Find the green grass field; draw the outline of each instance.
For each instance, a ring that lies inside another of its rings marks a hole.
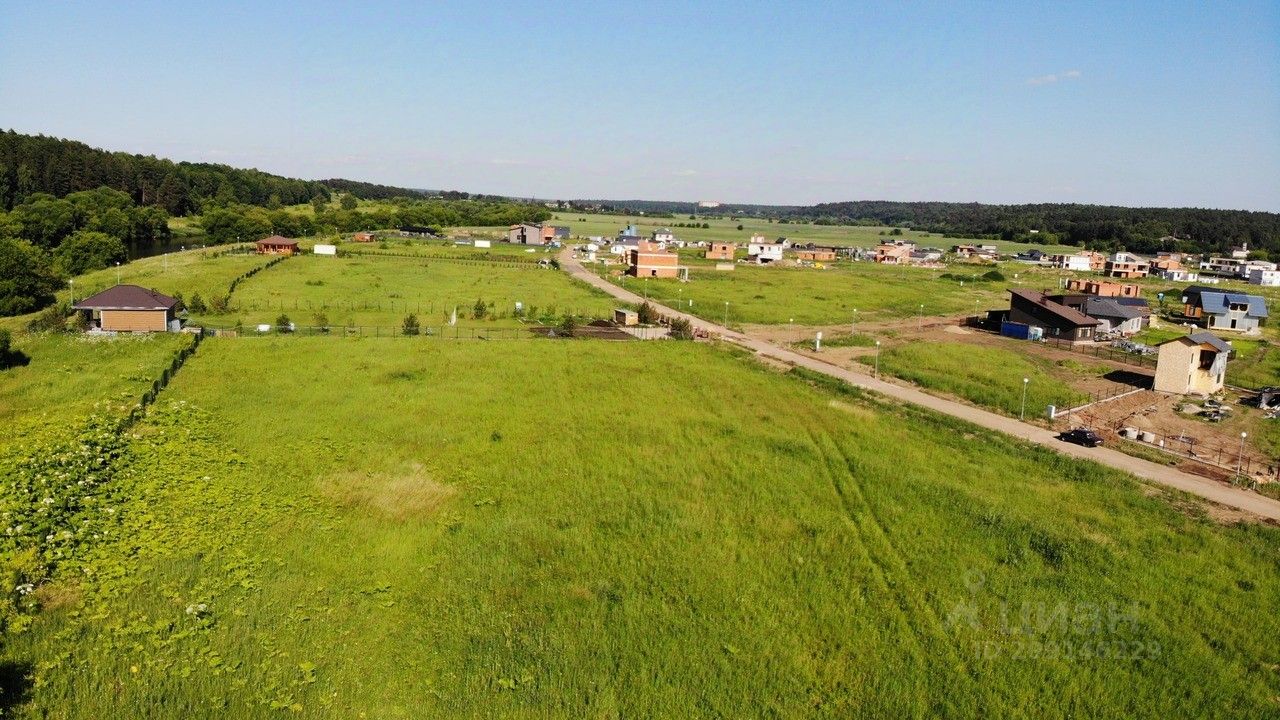
[[[315,325],[316,314],[323,314],[330,325],[399,327],[405,315],[413,312],[424,326],[439,326],[447,321],[456,305],[461,325],[490,324],[516,325],[515,302],[523,302],[526,314],[535,316],[571,313],[592,317],[608,316],[616,303],[602,293],[577,282],[558,271],[530,266],[513,267],[509,264],[463,263],[440,260],[388,257],[333,257],[305,255],[290,259],[241,283],[233,297],[232,310],[224,314],[193,317],[191,321],[222,327],[273,323],[282,312],[299,326]],[[477,299],[488,303],[487,318],[477,321],[471,316]]]
[[[133,434],[115,475],[110,530],[64,575],[35,593],[45,607],[31,629],[7,635],[1,651],[11,678],[27,673],[28,686],[4,688],[19,717],[334,717],[1071,716],[1262,716],[1275,712],[1277,604],[1276,528],[1216,525],[1186,501],[1154,496],[1121,475],[946,420],[770,372],[726,350],[684,344],[527,341],[414,344],[388,339],[269,338],[208,340]],[[578,367],[605,366],[618,382],[585,382]]]
[[[632,291],[688,311],[712,321],[724,322],[727,302],[729,324],[785,324],[793,320],[798,324],[812,325],[850,323],[856,308],[859,321],[890,320],[915,316],[923,310],[923,315],[966,314],[1007,303],[1006,283],[965,282],[938,279],[946,270],[888,266],[867,262],[843,262],[824,269],[738,265],[730,272],[691,268],[689,283],[671,279],[638,279],[623,275],[614,281]]]
[[[1068,362],[1059,363],[1006,348],[978,346],[966,343],[914,342],[885,349],[880,352],[879,369],[881,373],[901,378],[923,387],[943,391],[982,406],[1016,417],[1022,412],[1023,379],[1028,378],[1025,411],[1028,418],[1044,417],[1049,404],[1062,410],[1083,403],[1085,395],[1072,388],[1068,380],[1072,376],[1096,375],[1108,369]],[[875,355],[867,355],[857,359],[870,366],[875,365]]]
[[[29,357],[29,365],[0,371],[0,425],[8,430],[0,435],[0,448],[23,443],[35,435],[73,431],[93,412],[121,415],[134,405],[178,349],[191,341],[190,336],[162,334],[97,338],[63,334],[21,334],[15,337],[14,346]]]

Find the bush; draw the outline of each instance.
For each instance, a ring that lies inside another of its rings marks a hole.
[[[564,337],[575,337],[578,324],[576,318],[572,315],[565,315],[562,319],[557,328],[557,334]]]
[[[175,292],[172,297],[175,301],[175,305],[174,308],[175,312],[181,312],[187,310],[187,305],[181,292]]]
[[[69,307],[64,303],[60,303],[45,308],[29,321],[27,327],[29,331],[39,332],[65,330],[66,320],[70,312]]]
[[[292,323],[289,317],[285,314],[281,314],[275,321],[275,328],[278,333],[288,333],[292,332]]]
[[[670,328],[670,337],[680,340],[692,340],[694,336],[692,326],[689,320],[682,318],[676,318],[671,321]]]
[[[26,366],[29,362],[29,358],[22,352],[12,348],[12,339],[11,332],[6,329],[0,329],[0,370],[4,370],[12,367],[21,366]]]
[[[318,312],[313,315],[313,325],[326,330],[329,324],[329,320],[326,314],[322,312]]]
[[[209,301],[209,307],[214,313],[221,314],[228,312],[230,304],[230,296],[226,294],[221,295],[216,295]]]
[[[637,315],[639,323],[645,325],[650,325],[655,323],[659,320],[659,315],[655,308],[650,303],[644,302],[638,309]]]
[[[998,270],[992,270],[981,276],[985,280],[995,282],[1002,282],[1007,278]]]
[[[482,319],[488,314],[488,308],[482,299],[478,299],[473,307],[473,315],[474,319]]]
[[[407,336],[417,336],[420,332],[419,322],[415,314],[409,314],[405,316],[402,325],[402,333]]]
[[[208,309],[204,301],[198,292],[197,292],[192,295],[190,301],[186,304],[189,310],[194,313],[204,313]]]

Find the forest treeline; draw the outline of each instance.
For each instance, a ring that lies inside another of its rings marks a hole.
[[[1102,249],[1125,249],[1143,254],[1173,248],[1194,252],[1218,252],[1247,242],[1251,248],[1280,257],[1280,213],[1190,208],[1141,208],[1072,204],[991,205],[972,203],[862,201],[823,204],[795,209],[783,216],[791,220],[802,219],[821,224],[878,224],[913,228],[951,236],[1011,240],[1047,244],[1051,242]]]
[[[1220,252],[1245,243],[1258,255],[1280,259],[1280,213],[1192,208],[1147,208],[1053,203],[1012,205],[936,202],[858,201],[801,206],[782,206],[727,204],[711,209],[696,209],[696,218],[752,216],[767,218],[782,223],[809,223],[821,225],[881,225],[916,229],[955,238],[1010,240],[1047,245],[1062,244],[1107,251],[1122,249],[1142,253],[1176,249],[1187,252]],[[581,200],[564,203],[569,209],[626,215],[643,213],[651,217],[695,217],[692,202]]]
[[[171,240],[170,216],[199,214],[188,226],[205,231],[198,242],[212,244],[257,240],[271,233],[295,237],[400,227],[497,226],[548,219],[551,213],[542,206],[453,191],[426,196],[422,191],[345,180],[305,181],[220,165],[178,163],[154,157],[102,151],[77,142],[0,130],[0,315],[24,314],[48,306],[68,278],[157,251]],[[357,198],[382,201],[362,208]],[[312,213],[285,207],[310,204]]]

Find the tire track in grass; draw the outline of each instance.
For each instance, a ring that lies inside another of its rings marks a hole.
[[[853,533],[866,565],[870,569],[869,576],[875,584],[875,589],[888,598],[894,598],[898,595],[883,563],[877,559],[868,543],[865,530],[836,478],[831,458],[816,434],[807,423],[805,428],[813,445],[823,460],[822,470],[839,503],[844,516]],[[900,600],[896,600],[891,607],[895,622],[911,632],[905,638],[911,661],[921,667],[928,665],[929,655],[910,613]],[[914,687],[915,698],[928,698],[927,688]],[[926,708],[918,708],[918,712],[923,712]]]
[[[914,644],[926,663],[944,658],[951,671],[941,678],[947,686],[940,695],[949,703],[969,697],[980,707],[992,707],[991,699],[984,686],[974,674],[972,664],[962,660],[954,640],[947,632],[944,623],[930,603],[909,585],[912,575],[902,554],[891,540],[884,524],[862,492],[858,481],[857,464],[824,429],[819,420],[814,418],[812,427],[805,428],[824,460],[829,481],[846,515],[857,531],[866,554],[876,568],[885,592],[894,599],[896,609],[912,630]],[[953,706],[945,709],[947,713],[961,711],[967,714],[977,712],[979,707],[957,708]],[[932,707],[929,712],[938,712],[940,708]]]

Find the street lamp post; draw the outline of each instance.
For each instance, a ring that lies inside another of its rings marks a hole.
[[[918,330],[922,329],[923,315],[923,304],[919,304],[918,326]]]
[[[853,312],[853,318],[851,324],[851,335],[856,335],[857,311],[855,307],[852,312]]]
[[[878,378],[881,342],[878,339],[875,343],[876,350],[874,370],[873,377]]]
[[[115,264],[117,271],[117,285],[121,284],[121,279],[120,264],[118,260]]]
[[[75,304],[74,287],[74,278],[69,280],[71,299],[71,304]]]
[[[724,324],[727,328],[728,316],[729,302],[725,300],[724,304],[725,308],[724,319]]]
[[[1025,406],[1027,390],[1029,382],[1029,378],[1025,377],[1023,379],[1023,387],[1019,418],[1021,420],[1025,419]]]
[[[1242,476],[1242,463],[1244,446],[1247,436],[1247,432],[1241,432],[1241,438],[1240,447],[1238,455],[1237,468],[1237,476]]]

